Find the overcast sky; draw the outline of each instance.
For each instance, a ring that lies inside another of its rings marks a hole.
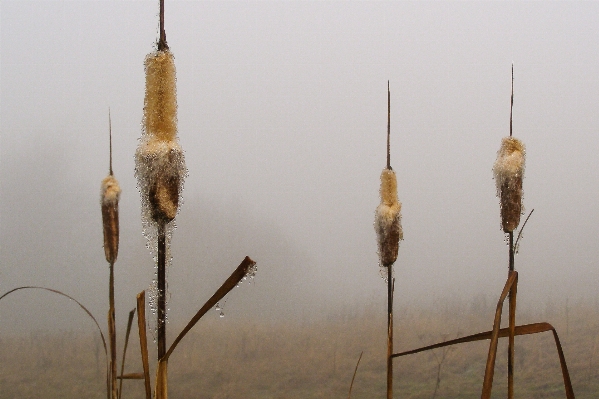
[[[391,165],[397,173],[405,237],[396,264],[396,307],[454,298],[470,301],[482,294],[496,300],[507,277],[507,248],[502,234],[492,168],[502,137],[509,135],[511,63],[515,64],[513,132],[527,147],[524,193],[525,211],[535,210],[526,228],[515,266],[520,273],[519,306],[599,298],[599,2],[203,2],[166,0],[166,34],[177,66],[179,135],[189,171],[172,247],[170,320],[183,324],[247,255],[259,263],[255,285],[234,290],[224,308],[229,317],[304,317],[314,311],[372,302],[384,310],[387,289],[379,274],[373,219],[378,201],[379,174],[386,163],[387,80],[391,88]],[[100,183],[108,171],[108,107],[112,114],[115,175],[121,184],[121,244],[116,269],[117,320],[135,305],[135,294],[150,285],[154,268],[142,234],[133,156],[140,136],[144,90],[143,57],[153,50],[158,33],[158,1],[1,1],[0,142],[0,293],[21,285],[42,285],[62,290],[83,302],[102,321],[107,308],[108,265],[104,259],[99,199]],[[15,293],[0,304],[0,319],[25,329],[33,325],[23,314],[55,323],[43,313],[65,321],[75,310],[57,310],[62,300],[40,293]]]

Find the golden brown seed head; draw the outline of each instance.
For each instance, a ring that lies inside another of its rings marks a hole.
[[[118,206],[121,190],[117,181],[111,174],[102,180],[101,193],[101,206],[103,225],[105,257],[107,261],[113,265],[116,260],[118,255],[119,239],[119,223]]]
[[[502,226],[503,231],[507,233],[512,232],[517,228],[523,210],[522,201],[523,192],[522,189],[525,164],[525,147],[521,141],[512,137],[507,137],[502,139],[502,144],[493,168],[497,191],[497,195],[500,199],[500,203]]]
[[[174,219],[178,210],[180,196],[186,171],[183,152],[177,141],[177,119],[176,78],[173,54],[167,49],[153,52],[145,58],[146,88],[144,104],[143,133],[136,154],[136,175],[138,179],[138,186],[142,195],[142,205],[144,217],[158,223],[168,223]]]
[[[401,224],[401,204],[398,200],[396,175],[391,169],[384,169],[381,175],[381,185],[380,189],[381,203],[377,208],[375,214],[375,230],[377,234],[378,247],[381,266],[390,267],[397,259],[399,245],[399,241],[403,240],[403,232]]]

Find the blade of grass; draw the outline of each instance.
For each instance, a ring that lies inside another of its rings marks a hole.
[[[127,379],[144,379],[144,374],[142,373],[129,373],[131,374],[127,374],[119,375],[117,378],[122,380]]]
[[[169,357],[178,344],[203,316],[206,313],[212,308],[226,295],[235,287],[255,264],[253,260],[246,256],[242,262],[222,285],[194,316],[187,325],[181,332],[174,341],[164,356],[161,360],[168,360]]]
[[[573,399],[575,398],[563,350],[556,330],[551,324],[544,322],[536,323],[516,326],[513,332],[515,336],[527,335],[551,331],[553,334],[557,349],[563,376],[567,399]],[[491,330],[439,343],[411,350],[393,354],[392,357],[400,357],[435,349],[458,344],[467,343],[491,339],[495,331]],[[497,335],[499,339],[509,337],[510,331],[509,327],[500,329]]]
[[[146,326],[145,309],[145,291],[141,291],[137,296],[138,331],[139,332],[141,356],[144,374],[144,380],[146,399],[151,399],[151,389],[149,371],[149,360],[147,344]]]
[[[507,296],[511,291],[513,285],[517,284],[518,274],[516,271],[510,271],[509,275],[497,305],[492,334],[486,366],[481,399],[490,399],[492,387],[498,340],[498,336],[500,328],[503,305]]]
[[[168,359],[161,359],[158,363],[156,374],[156,378],[155,395],[154,399],[167,399],[168,397],[167,369],[168,363]]]
[[[350,385],[348,397],[348,399],[351,399],[351,394],[353,386],[354,381],[356,376],[359,364],[363,354],[363,351],[362,351],[357,362],[353,375]]]
[[[96,319],[88,309],[82,304],[74,298],[62,292],[57,290],[39,286],[21,286],[13,289],[7,292],[0,296],[0,300],[1,300],[10,294],[17,291],[27,289],[36,289],[43,290],[57,294],[67,298],[75,302],[90,317],[94,322],[100,334],[104,349],[105,353],[106,365],[107,369],[106,378],[107,394],[107,398],[110,399],[110,366],[109,364],[107,347],[105,338],[99,325]]]
[[[124,377],[124,372],[126,353],[131,329],[133,318],[135,314],[135,308],[129,312],[129,314],[127,326],[124,346],[122,358],[121,371],[120,376],[121,380],[119,384],[118,394],[118,398],[121,399],[122,393],[122,381]],[[143,378],[143,374],[142,376],[141,378]]]

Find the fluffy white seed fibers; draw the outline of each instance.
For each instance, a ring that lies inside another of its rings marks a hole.
[[[101,200],[102,204],[109,205],[114,205],[118,204],[120,197],[121,190],[118,182],[113,175],[109,175],[102,180],[101,189]]]
[[[522,177],[524,172],[525,160],[525,145],[519,140],[512,137],[504,137],[502,142],[493,170],[497,188],[499,195],[502,185],[508,180],[513,179],[518,176]]]

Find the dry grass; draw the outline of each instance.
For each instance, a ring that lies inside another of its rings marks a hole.
[[[202,322],[172,355],[169,367],[169,388],[172,398],[346,398],[358,355],[364,352],[352,391],[352,398],[385,398],[386,321],[382,309],[365,309],[360,313],[332,315],[320,321],[293,321],[288,324],[265,324],[249,320],[218,319],[216,313]],[[33,333],[28,336],[2,338],[0,342],[0,398],[105,398],[105,365],[98,338],[68,332],[60,334]],[[595,398],[599,389],[599,307],[582,303],[569,306],[567,329],[565,311],[531,312],[519,310],[518,323],[545,321],[552,323],[561,335],[577,398]],[[400,310],[396,315],[396,350],[404,350],[488,329],[492,323],[492,311],[465,304],[456,304],[439,310]],[[522,398],[565,398],[557,354],[550,333],[516,338],[515,396]],[[442,366],[437,398],[479,398],[488,346],[486,342],[458,345],[449,352]],[[431,398],[435,388],[438,364],[431,351],[395,361],[395,396],[405,398]],[[507,389],[507,343],[505,339],[500,343],[492,398],[506,397]],[[124,381],[123,398],[145,398],[143,382]],[[128,355],[126,372],[142,372],[139,355],[132,350]]]

